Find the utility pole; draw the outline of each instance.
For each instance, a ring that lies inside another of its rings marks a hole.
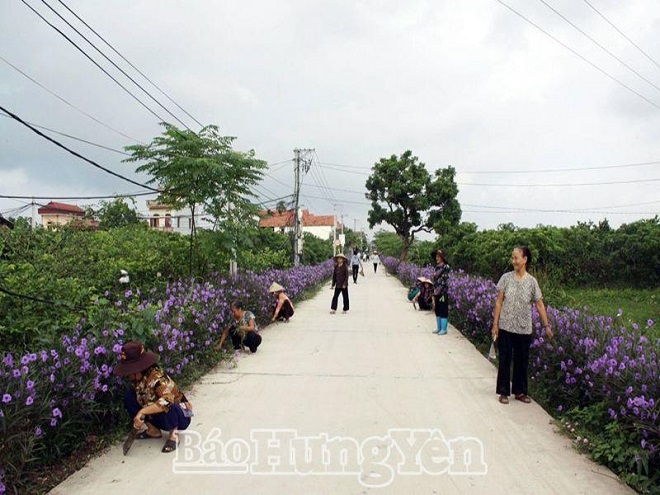
[[[300,257],[303,250],[302,227],[301,223],[302,217],[299,201],[302,182],[302,177],[308,172],[311,165],[311,159],[304,157],[314,151],[314,149],[294,149],[294,165],[295,169],[294,190],[294,266],[300,266]],[[301,162],[302,164],[302,172],[301,169]]]
[[[37,222],[37,211],[36,204],[34,198],[32,199],[31,208],[31,228],[34,230],[36,228]]]

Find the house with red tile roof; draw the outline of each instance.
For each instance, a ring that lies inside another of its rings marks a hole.
[[[98,228],[98,222],[91,219],[84,219],[84,210],[76,205],[56,202],[49,202],[48,204],[38,209],[38,213],[41,215],[42,225],[47,228],[55,228],[73,223],[75,223],[83,227],[90,228]]]
[[[336,227],[334,215],[314,215],[304,208],[301,212],[301,223],[303,233],[307,232],[320,238],[326,240],[333,238],[333,232]],[[284,233],[293,232],[295,221],[295,210],[289,210],[282,212],[268,210],[259,212],[259,227],[271,229],[276,232]]]

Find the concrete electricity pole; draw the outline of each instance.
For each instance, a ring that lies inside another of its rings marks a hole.
[[[311,159],[305,157],[305,155],[312,153],[315,149],[294,149],[294,165],[295,169],[294,190],[294,266],[300,266],[300,258],[303,249],[302,228],[301,222],[302,218],[299,203],[300,192],[302,181],[302,177],[308,172],[311,165]],[[301,170],[301,162],[302,164],[302,173]]]

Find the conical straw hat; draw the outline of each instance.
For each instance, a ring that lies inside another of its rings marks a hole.
[[[283,286],[282,286],[277,283],[273,282],[270,287],[268,291],[270,293],[272,293],[285,290]]]

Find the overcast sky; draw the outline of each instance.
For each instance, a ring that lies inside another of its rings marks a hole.
[[[315,148],[314,165],[303,182],[302,204],[315,214],[343,214],[347,226],[365,227],[369,204],[364,198],[364,183],[374,161],[410,149],[430,170],[451,165],[456,168],[464,220],[488,229],[508,221],[525,228],[539,224],[565,226],[607,218],[612,227],[660,214],[660,3],[655,0],[543,0],[568,20],[562,19],[540,0],[423,0],[294,1],[128,0],[98,1],[65,0],[66,4],[202,124],[217,124],[225,135],[236,136],[235,149],[254,149],[258,157],[271,163],[271,171],[257,191],[264,202],[293,192],[293,148]],[[119,150],[137,140],[147,142],[161,132],[157,119],[19,0],[0,1],[0,56],[55,93],[102,122],[103,126],[74,110],[0,60],[0,105],[30,122]],[[138,187],[115,178],[62,151],[13,120],[0,115],[0,195],[89,196],[138,191]],[[107,63],[46,7],[43,0],[25,0],[78,44],[164,120],[173,118]],[[143,182],[120,154],[52,134],[65,145],[119,173]],[[200,127],[123,63],[125,70],[195,131]],[[0,212],[10,215],[30,200],[0,199]],[[79,28],[85,28],[56,0],[46,1]],[[574,28],[571,22],[612,53],[608,54]],[[647,57],[608,23],[607,19],[644,51]],[[98,47],[112,54],[102,42],[85,30]],[[503,2],[535,24],[537,28],[506,7]],[[87,205],[94,201],[65,201]],[[138,199],[142,211],[146,198]]]

